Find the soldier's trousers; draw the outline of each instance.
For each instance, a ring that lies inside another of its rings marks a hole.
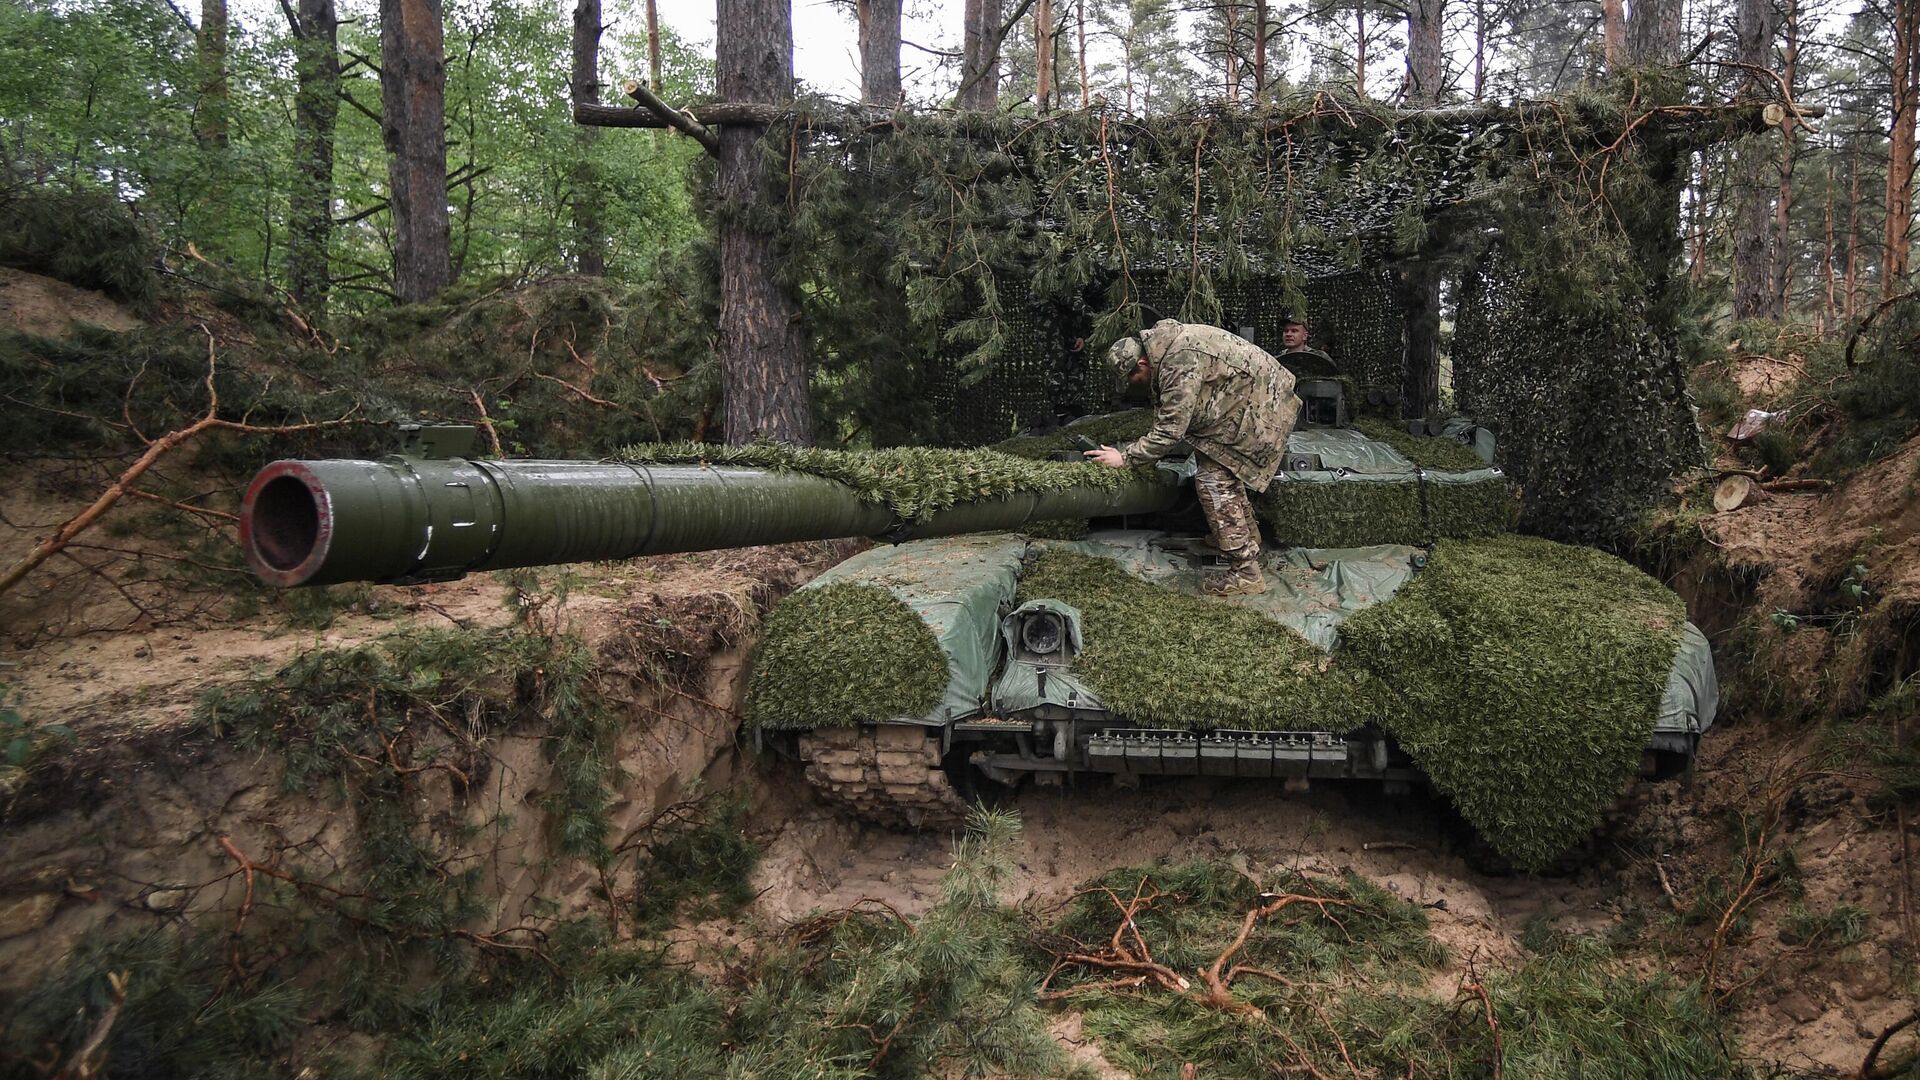
[[[1235,571],[1244,572],[1253,567],[1260,553],[1259,531],[1245,485],[1227,469],[1203,454],[1195,454],[1197,472],[1194,482],[1198,500],[1218,546],[1234,565]]]

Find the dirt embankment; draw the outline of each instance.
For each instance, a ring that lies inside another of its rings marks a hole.
[[[290,630],[275,612],[237,621],[208,617],[143,631],[39,640],[4,656],[24,717],[73,729],[8,797],[0,854],[0,994],[19,991],[81,942],[166,923],[186,924],[231,917],[256,885],[239,862],[315,868],[352,866],[356,857],[355,812],[332,787],[287,791],[279,752],[245,749],[200,725],[194,704],[204,690],[276,668],[305,649],[342,649],[408,628],[499,627],[514,619],[514,587],[494,575],[414,589],[375,588],[321,631]],[[606,820],[615,844],[694,791],[734,783],[738,700],[753,628],[766,606],[846,553],[835,545],[795,545],[698,557],[663,557],[579,572],[564,600],[533,614],[542,624],[580,637],[595,654],[598,686],[620,721],[614,756],[620,773]],[[546,805],[559,785],[546,730],[519,724],[486,738],[487,772],[458,795],[444,773],[423,773],[417,819],[434,823],[435,840],[453,864],[478,863],[485,877],[475,888],[491,905],[475,922],[488,926],[544,925],[607,903],[605,889],[631,888],[629,880],[601,881],[588,866],[557,858]]]

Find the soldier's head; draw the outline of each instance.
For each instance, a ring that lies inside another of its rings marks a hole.
[[[1286,350],[1293,350],[1305,347],[1309,337],[1309,328],[1302,314],[1289,312],[1283,319],[1282,345]]]
[[[1107,357],[1123,387],[1129,384],[1137,385],[1146,383],[1151,378],[1151,363],[1147,355],[1142,335],[1137,334],[1116,340],[1108,350]]]

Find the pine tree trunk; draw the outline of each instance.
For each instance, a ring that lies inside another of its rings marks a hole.
[[[1627,25],[1627,61],[1635,65],[1670,65],[1680,60],[1682,45],[1683,9],[1682,0],[1634,0],[1628,14]]]
[[[964,14],[965,23],[963,38],[961,83],[957,96],[957,107],[963,110],[989,112],[996,111],[1000,78],[999,35],[1001,15],[1001,0],[966,0]]]
[[[1237,104],[1239,99],[1239,73],[1237,65],[1237,47],[1238,21],[1237,0],[1224,0],[1222,11],[1224,30],[1223,68],[1224,80],[1223,88],[1225,99],[1229,104]]]
[[[201,0],[201,24],[197,34],[197,60],[200,70],[201,88],[195,116],[195,134],[201,145],[209,147],[226,147],[229,141],[229,108],[228,67],[229,57],[228,34],[229,25],[227,0]]]
[[[1825,241],[1822,262],[1825,290],[1825,297],[1819,329],[1823,336],[1833,324],[1837,315],[1835,262],[1836,254],[1834,223],[1834,191],[1836,180],[1830,158],[1827,175],[1824,222],[1825,230]]]
[[[1624,0],[1602,0],[1603,50],[1603,60],[1608,73],[1620,72],[1625,56],[1625,19]]]
[[[762,437],[800,445],[812,443],[812,421],[798,310],[778,281],[771,234],[752,226],[755,204],[766,198],[761,168],[763,131],[751,125],[728,125],[721,130],[716,194],[727,209],[720,228],[721,283],[718,345],[727,441],[738,446]],[[784,103],[792,96],[792,27],[789,0],[717,0],[716,89],[722,101]]]
[[[1268,0],[1255,0],[1254,85],[1255,103],[1262,106],[1266,105],[1268,86],[1267,41],[1269,32],[1268,25]]]
[[[395,292],[403,302],[417,302],[433,298],[451,282],[444,105],[443,31],[440,0],[381,0],[381,70],[383,139],[389,155],[389,200],[393,226]]]
[[[1356,96],[1362,99],[1366,98],[1367,44],[1366,0],[1357,0],[1355,7],[1356,45],[1355,56],[1355,80]]]
[[[1736,150],[1736,166],[1732,173],[1736,210],[1733,258],[1733,315],[1741,319],[1761,317],[1772,312],[1771,206],[1772,186],[1765,179],[1771,156],[1768,136],[1752,134],[1741,141]],[[1765,69],[1770,58],[1773,33],[1769,0],[1738,0],[1735,25],[1738,54],[1742,63]],[[1757,96],[1760,82],[1750,75],[1743,83],[1742,96]]]
[[[661,40],[657,7],[657,0],[646,0],[645,6],[650,78],[650,85],[658,92],[662,92],[662,65]]]
[[[1415,108],[1438,104],[1442,98],[1444,86],[1444,63],[1443,34],[1446,0],[1410,0],[1407,8],[1408,30],[1407,70],[1408,74],[1407,104]]]
[[[577,251],[577,269],[583,275],[604,276],[606,272],[606,240],[604,224],[604,200],[592,151],[600,130],[590,126],[581,126],[576,129],[581,151],[573,168],[573,209]],[[604,30],[600,0],[576,0],[573,16],[571,97],[574,104],[598,104],[600,97],[598,66],[601,36]]]
[[[1707,266],[1706,215],[1706,203],[1709,181],[1707,150],[1703,148],[1697,152],[1698,167],[1695,176],[1694,196],[1689,202],[1688,225],[1689,282],[1696,287],[1705,281]]]
[[[1422,417],[1439,410],[1439,338],[1442,267],[1431,261],[1419,258],[1401,269],[1402,300],[1405,313],[1405,349],[1401,397],[1402,415],[1409,418]],[[1444,77],[1443,29],[1445,13],[1443,0],[1411,0],[1407,8],[1407,106],[1417,108],[1439,105],[1443,97]]]
[[[1035,55],[1036,63],[1035,106],[1040,113],[1048,113],[1053,75],[1053,17],[1051,0],[1037,0],[1034,9]]]
[[[902,0],[860,0],[862,103],[885,108],[895,108],[902,102],[900,52],[901,40]]]
[[[1486,52],[1488,24],[1486,9],[1486,0],[1475,0],[1474,29],[1474,79],[1473,100],[1477,103],[1484,101],[1487,83],[1486,76]]]
[[[1087,0],[1076,0],[1077,46],[1077,64],[1081,105],[1082,109],[1091,108],[1091,92],[1088,74],[1085,6]]]
[[[1774,234],[1772,246],[1772,291],[1773,313],[1776,318],[1785,319],[1788,313],[1795,253],[1792,241],[1790,216],[1793,197],[1793,182],[1796,163],[1796,129],[1790,122],[1781,131],[1782,142],[1778,170],[1778,188],[1774,208]],[[1784,49],[1781,77],[1790,95],[1796,86],[1799,45],[1799,13],[1797,0],[1785,0],[1784,23]]]
[[[1894,0],[1892,14],[1892,87],[1889,159],[1886,176],[1885,213],[1881,283],[1882,298],[1892,297],[1903,288],[1909,256],[1916,133],[1916,106],[1920,104],[1920,85],[1915,68],[1916,39],[1920,37],[1920,0]]]
[[[295,40],[296,80],[293,163],[294,169],[289,201],[288,275],[290,291],[296,303],[314,317],[325,316],[330,287],[330,241],[333,225],[332,207],[335,136],[340,90],[337,32],[338,22],[333,0],[300,0],[289,27]]]
[[[1852,146],[1849,160],[1849,198],[1844,289],[1844,321],[1850,325],[1856,317],[1858,290],[1859,211],[1860,205],[1859,162],[1857,146]]]

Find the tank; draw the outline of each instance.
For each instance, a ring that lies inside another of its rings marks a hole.
[[[1494,463],[1494,436],[1464,420],[1396,428],[1353,428],[1339,381],[1303,382],[1308,400],[1278,476],[1256,503],[1266,534],[1267,595],[1200,600],[1197,585],[1221,557],[1205,545],[1183,462],[1137,473],[1115,488],[1093,485],[959,503],[910,520],[832,479],[789,470],[698,464],[484,460],[469,456],[471,435],[455,429],[412,429],[401,453],[376,460],[278,461],[261,471],[244,494],[240,528],[246,559],[264,581],[286,587],[348,581],[427,583],[483,570],[844,537],[884,540],[825,573],[769,613],[769,634],[783,632],[832,586],[850,584],[893,599],[931,637],[936,693],[907,708],[883,700],[823,717],[804,680],[835,664],[844,682],[893,673],[865,671],[859,649],[836,659],[769,641],[749,683],[749,729],[755,745],[796,759],[817,792],[852,815],[893,826],[953,825],[983,792],[1029,785],[1065,786],[1093,776],[1131,785],[1153,775],[1255,778],[1289,791],[1324,782],[1368,783],[1391,795],[1442,781],[1477,826],[1525,833],[1497,792],[1464,792],[1454,775],[1495,748],[1447,746],[1422,734],[1422,716],[1450,706],[1374,679],[1312,692],[1295,707],[1237,697],[1235,687],[1163,700],[1152,685],[1102,684],[1100,634],[1129,634],[1097,597],[1039,591],[1034,583],[1113,568],[1115,589],[1162,589],[1168,605],[1227,604],[1248,615],[1220,616],[1249,635],[1284,626],[1301,671],[1340,670],[1335,648],[1371,648],[1376,672],[1397,670],[1393,650],[1409,639],[1380,613],[1429,573],[1429,558],[1489,558],[1487,537],[1510,525],[1515,491]],[[1717,707],[1718,689],[1705,637],[1675,616],[1653,616],[1672,651],[1628,687],[1606,686],[1608,663],[1564,678],[1603,680],[1584,692],[1635,711],[1639,775],[1652,779],[1686,772]],[[1003,447],[1026,456],[1073,457],[1076,432],[1110,433],[1121,419],[1106,416]],[[1557,752],[1568,739],[1543,704],[1543,750]],[[1559,547],[1528,540],[1513,557],[1560,559]],[[1606,648],[1604,635],[1562,650],[1577,667],[1582,649]],[[1365,625],[1372,644],[1339,645]],[[1557,778],[1529,780],[1550,800]],[[1085,522],[1068,536],[1044,522]]]

